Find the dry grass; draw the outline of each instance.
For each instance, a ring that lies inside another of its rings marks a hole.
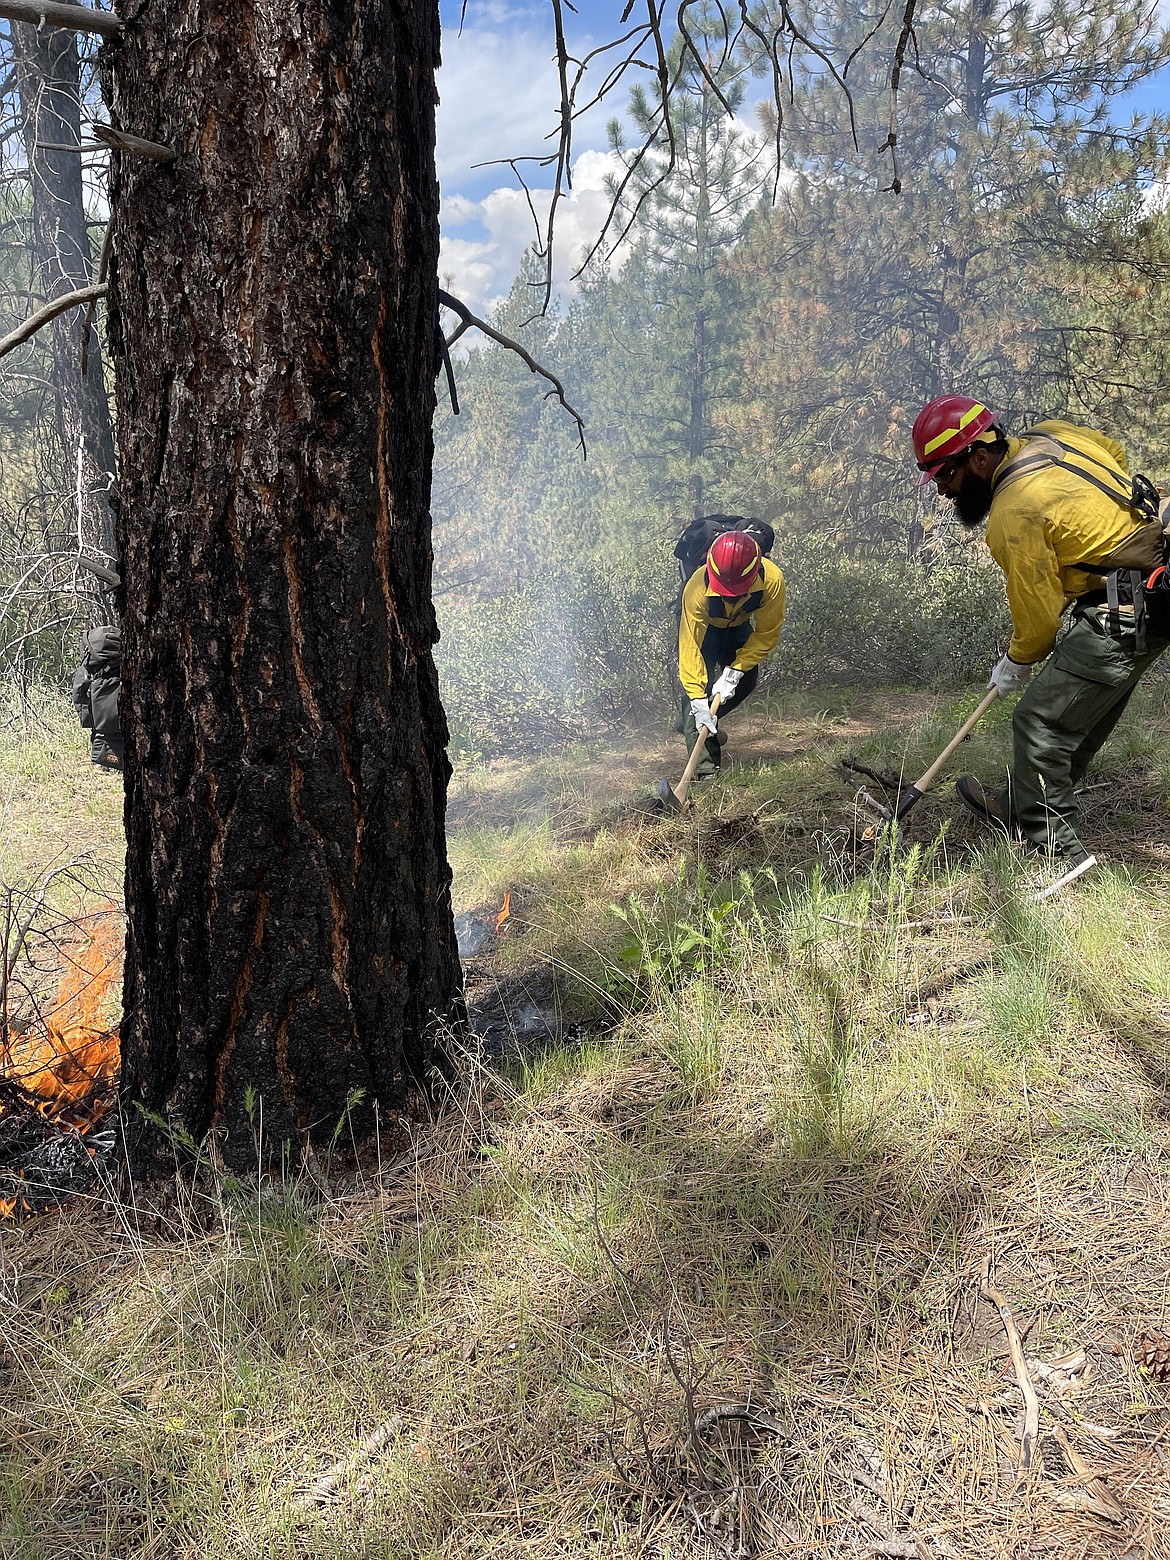
[[[1132,1365],[1134,1336],[1166,1316],[1170,896],[1154,828],[1165,785],[1154,755],[1119,747],[1125,802],[1096,810],[1113,864],[1074,895],[1037,908],[1021,892],[1028,866],[960,824],[936,839],[947,806],[933,799],[914,816],[920,848],[868,866],[849,856],[850,806],[828,767],[847,744],[916,773],[955,711],[945,707],[911,721],[905,700],[842,726],[843,716],[792,718],[782,739],[800,750],[729,774],[690,817],[657,822],[617,810],[630,776],[590,789],[549,761],[515,832],[505,827],[506,773],[482,771],[459,784],[453,841],[460,909],[492,905],[511,888],[515,914],[481,971],[503,981],[544,960],[563,994],[606,1028],[497,1074],[471,1049],[443,1114],[401,1146],[321,1165],[317,1181],[243,1184],[205,1172],[166,1201],[80,1205],[0,1235],[0,1554],[18,1556],[498,1557],[1012,1557],[1170,1557],[1170,1391]],[[1022,1402],[999,1313],[979,1293],[987,1262],[1020,1330],[1041,1409],[1037,1464],[1019,1475]],[[987,772],[1003,729],[973,745],[971,766]],[[749,741],[772,743],[771,710]]]
[[[36,691],[26,700],[18,700],[0,684],[0,882],[11,884],[42,875],[55,863],[89,852],[107,862],[121,860],[120,832],[123,799],[121,777],[100,770],[88,762],[89,736],[78,724],[70,706],[54,693]]]

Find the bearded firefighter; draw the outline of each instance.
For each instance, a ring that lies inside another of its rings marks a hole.
[[[749,696],[758,682],[759,667],[774,651],[785,616],[785,582],[780,568],[763,554],[758,540],[747,532],[731,530],[716,536],[702,565],[693,572],[683,588],[679,626],[679,678],[684,691],[684,733],[689,754],[702,733],[706,748],[695,772],[696,778],[710,778],[720,767],[725,734],[720,728],[721,720]],[[721,702],[717,714],[710,706],[717,694]]]
[[[1170,644],[1170,594],[1166,589],[1166,545],[1156,490],[1141,476],[1130,478],[1123,446],[1099,432],[1061,420],[1045,421],[1017,437],[1008,436],[996,415],[984,404],[957,394],[930,401],[915,420],[911,437],[922,480],[952,502],[962,524],[972,528],[986,520],[986,542],[1004,577],[1013,630],[1006,652],[992,669],[988,685],[1005,697],[1023,691],[1013,713],[1013,757],[1006,788],[989,787],[967,774],[957,780],[959,798],[978,816],[1066,860],[1070,871],[1094,861],[1079,835],[1076,786],[1121,716],[1142,675]],[[1071,624],[1057,640],[1063,614],[1071,606]]]

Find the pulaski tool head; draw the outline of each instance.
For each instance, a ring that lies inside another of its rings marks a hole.
[[[678,797],[668,779],[662,778],[656,783],[656,794],[664,811],[682,811],[684,804]]]

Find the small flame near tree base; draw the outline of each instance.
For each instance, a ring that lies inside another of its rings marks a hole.
[[[86,919],[85,943],[65,953],[66,967],[53,1003],[27,1023],[8,1023],[0,1043],[0,1216],[8,1217],[55,1203],[86,1180],[82,1173],[109,1144],[93,1132],[114,1103],[120,1056],[118,1030],[107,1021],[111,997],[120,979],[124,946],[121,919],[112,906]]]

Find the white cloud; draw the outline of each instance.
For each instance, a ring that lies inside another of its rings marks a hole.
[[[478,27],[443,35],[443,64],[438,74],[438,164],[441,185],[463,186],[473,165],[502,157],[541,154],[547,150],[543,139],[555,124],[559,93],[548,36],[538,31],[518,30],[507,35]]]
[[[439,273],[443,286],[452,291],[476,313],[482,314],[499,293],[497,277],[498,257],[490,244],[482,244],[443,237]]]
[[[456,194],[442,198],[440,208],[441,220],[445,226],[456,226],[479,220],[479,207],[477,203],[462,195]]]
[[[523,190],[500,186],[477,202],[459,194],[443,200],[441,218],[444,227],[439,275],[451,278],[451,289],[479,314],[488,309],[506,293],[527,248],[532,245],[538,234]],[[572,292],[572,274],[600,231],[611,201],[605,186],[606,175],[618,165],[609,153],[587,151],[575,162],[573,191],[558,204],[554,242],[554,284],[561,293]],[[531,199],[542,224],[547,220],[552,191],[534,189]],[[474,237],[460,237],[458,229],[475,228]]]
[[[538,3],[510,3],[510,0],[474,0],[469,8],[476,24],[484,20],[490,26],[499,26],[511,21],[523,19],[530,21],[541,16],[547,20],[548,12],[546,0],[538,0]]]

